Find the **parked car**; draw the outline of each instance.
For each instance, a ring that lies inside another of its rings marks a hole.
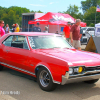
[[[83,35],[84,33],[87,37],[87,39],[88,41],[91,36],[94,36],[95,32],[95,28],[93,27],[83,27],[82,29],[83,31]]]
[[[82,34],[80,41],[81,41],[81,45],[84,45],[85,44],[86,46],[87,42],[87,37],[85,33],[84,34],[84,29],[85,31],[86,27],[80,27],[80,34]]]
[[[37,81],[41,89],[48,91],[54,90],[56,88],[57,84],[59,84],[63,85],[68,83],[84,81],[87,83],[93,84],[94,83],[98,81],[100,77],[100,55],[96,53],[81,51],[75,49],[60,35],[55,34],[51,33],[47,33],[27,32],[15,32],[12,34],[13,33],[6,34],[0,38],[0,70],[3,70],[3,67],[7,67],[15,70],[32,76],[37,78]]]

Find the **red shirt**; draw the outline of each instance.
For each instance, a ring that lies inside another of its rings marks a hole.
[[[63,30],[64,34],[65,32],[65,37],[68,38],[69,38],[70,34],[70,27],[69,26],[65,26]]]
[[[80,40],[80,26],[74,24],[71,28],[70,32],[72,32],[73,41],[74,40]]]

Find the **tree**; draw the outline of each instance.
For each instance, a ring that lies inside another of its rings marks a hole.
[[[96,8],[97,7],[93,6],[91,7],[84,13],[84,17],[85,21],[87,24],[87,26],[90,26],[92,22],[93,23],[92,26],[93,26],[93,24],[100,22],[100,16],[99,18],[100,14],[99,11],[97,14],[96,12]],[[95,19],[96,16],[96,21]]]
[[[66,12],[63,12],[69,14],[75,18],[76,18],[77,13],[78,15],[79,9],[78,11],[78,6],[73,5],[73,6],[70,5],[67,10]]]
[[[16,23],[17,19],[16,21],[16,13],[12,10],[11,10],[7,13],[9,14],[4,13],[2,18],[5,22],[5,24],[9,24],[10,28],[13,23]]]
[[[95,6],[96,8],[97,4],[100,4],[100,0],[88,0],[84,1],[81,1],[81,4],[83,12],[84,14],[90,7]]]
[[[75,5],[71,6],[73,5],[70,5],[67,10],[68,11],[63,12],[69,14],[70,15],[76,19],[80,19],[83,20],[83,16],[79,11],[79,7]]]

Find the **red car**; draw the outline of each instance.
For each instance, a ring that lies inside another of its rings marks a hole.
[[[11,33],[7,34],[0,38],[0,70],[2,70],[4,66],[29,75],[33,76],[37,78],[37,81],[41,89],[45,90],[46,91],[50,91],[55,89],[58,83],[59,84],[63,85],[65,84],[75,82],[84,81],[87,83],[95,83],[100,77],[100,56],[99,54],[82,51],[77,50],[72,47],[62,36],[55,34],[51,33],[47,33],[27,32],[20,32],[18,33]]]

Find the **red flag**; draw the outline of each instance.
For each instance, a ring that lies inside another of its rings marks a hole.
[[[96,11],[99,12],[100,12],[100,6],[98,4],[97,7]]]

